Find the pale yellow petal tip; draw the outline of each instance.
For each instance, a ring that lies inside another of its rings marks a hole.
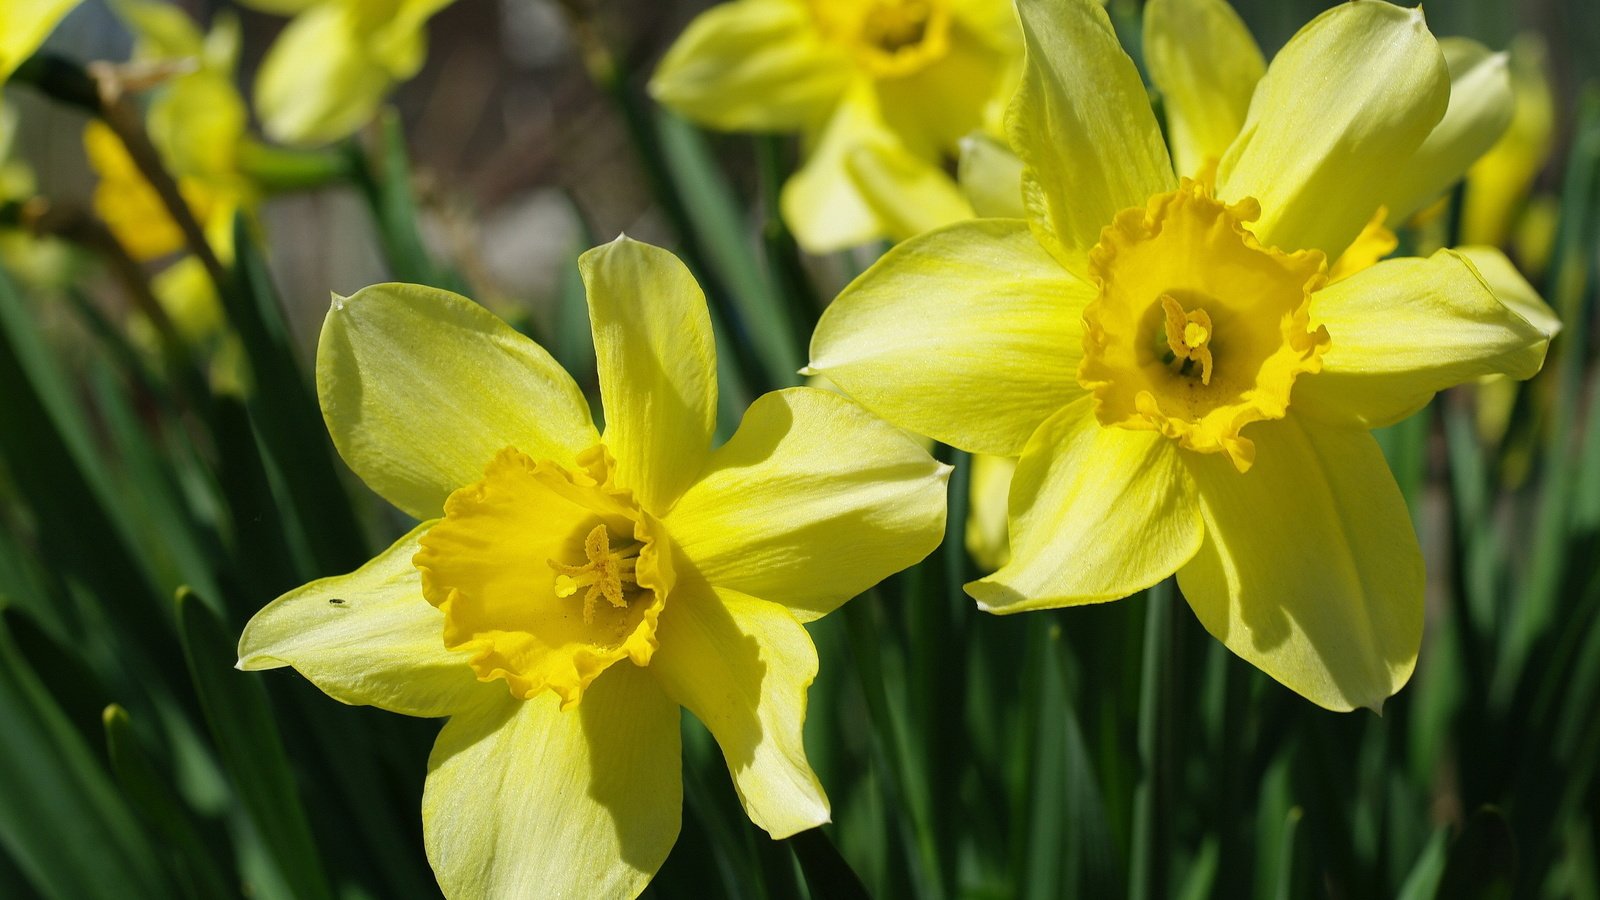
[[[239,671],[263,671],[280,668],[289,665],[286,661],[260,654],[249,654],[241,653],[234,668]]]
[[[990,577],[963,584],[963,590],[974,600],[981,611],[997,615],[1006,615],[1024,610],[1020,603],[1026,599],[1013,590],[991,580]]]
[[[822,373],[820,370],[810,365],[806,365],[797,370],[797,374],[806,377],[813,377],[818,376]]]
[[[349,298],[336,292],[330,292],[331,302],[331,311],[336,312],[343,311],[345,307],[346,303]]]

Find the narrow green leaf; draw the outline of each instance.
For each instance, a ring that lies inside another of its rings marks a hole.
[[[1418,857],[1396,896],[1396,900],[1431,900],[1436,897],[1446,864],[1447,834],[1445,829],[1441,828],[1436,830],[1428,842],[1422,854]]]
[[[112,768],[124,792],[139,814],[151,825],[163,844],[167,856],[178,870],[186,895],[199,899],[227,896],[237,891],[237,880],[227,876],[218,865],[216,851],[203,840],[197,826],[184,806],[140,746],[127,711],[114,703],[104,710],[103,721]]]
[[[1177,645],[1172,619],[1177,596],[1171,579],[1146,592],[1146,615],[1138,731],[1139,752],[1143,770],[1135,796],[1134,826],[1130,852],[1130,896],[1139,900],[1168,896],[1169,869],[1173,854],[1173,823],[1167,811],[1171,808],[1174,787],[1175,717],[1178,666]]]
[[[332,896],[279,734],[264,692],[256,677],[235,671],[235,639],[225,632],[218,618],[187,589],[180,589],[177,599],[178,618],[184,653],[201,706],[220,756],[247,811],[297,897],[330,900]]]
[[[745,332],[741,337],[752,345],[762,362],[769,384],[775,388],[799,383],[798,369],[804,365],[801,335],[796,334],[780,294],[761,267],[746,209],[735,195],[726,178],[724,170],[696,126],[664,109],[656,115],[661,152],[673,179],[685,201],[686,212],[710,263],[727,285],[737,318],[732,324]]]
[[[813,898],[837,898],[841,900],[867,900],[870,896],[863,883],[822,829],[814,828],[796,834],[787,841],[799,863]]]
[[[4,621],[0,620],[0,739],[0,841],[0,846],[41,894],[65,898],[166,898],[173,892],[155,861],[155,851],[85,741],[67,720],[44,685],[23,660]]]
[[[246,400],[254,426],[271,464],[284,475],[283,484],[318,571],[320,575],[353,570],[368,558],[362,531],[335,468],[333,447],[321,418],[317,400],[301,372],[268,268],[242,216],[235,223],[235,289],[223,293],[229,316],[247,351],[255,387]]]
[[[433,259],[417,227],[420,215],[411,184],[411,169],[402,124],[393,108],[387,108],[379,116],[379,145],[374,159],[354,139],[346,145],[347,159],[356,184],[373,215],[385,260],[395,280],[432,286],[462,294],[470,293],[464,278]]]

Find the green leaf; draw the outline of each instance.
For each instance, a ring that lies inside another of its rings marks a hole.
[[[798,370],[804,365],[802,337],[798,335],[779,295],[760,265],[747,211],[734,195],[721,166],[698,127],[663,109],[656,118],[661,153],[685,204],[690,225],[698,236],[708,264],[719,274],[729,291],[735,314],[729,325],[744,330],[739,339],[750,342],[762,362],[769,384],[775,388],[799,384]]]
[[[312,900],[331,900],[332,895],[320,859],[267,698],[257,677],[236,671],[235,639],[226,633],[217,617],[187,589],[180,589],[177,599],[178,618],[185,656],[202,709],[221,758],[243,804],[296,897]]]
[[[392,108],[386,108],[379,116],[379,143],[375,160],[354,139],[346,146],[347,156],[356,184],[373,215],[385,260],[395,280],[432,286],[462,294],[469,294],[468,286],[458,273],[434,261],[417,228],[420,215],[411,184],[411,169],[405,143],[405,134],[398,116]]]
[[[0,620],[0,739],[0,841],[2,847],[38,891],[48,896],[67,898],[165,898],[173,892],[155,861],[156,853],[87,744],[56,705],[49,692],[23,660],[4,622]]]
[[[250,361],[253,386],[246,403],[267,459],[282,477],[283,485],[316,567],[315,575],[352,571],[369,557],[362,532],[335,468],[333,446],[324,426],[316,398],[301,372],[268,268],[242,216],[235,224],[236,269],[233,289],[223,293],[229,319],[239,334]]]
[[[813,897],[837,898],[841,900],[868,900],[870,895],[859,878],[822,829],[814,828],[799,833],[788,839],[787,843],[794,853]]]
[[[237,880],[227,876],[218,865],[216,850],[202,839],[198,827],[183,804],[140,746],[127,711],[114,703],[104,710],[103,721],[112,768],[124,792],[137,811],[153,828],[178,871],[187,895],[198,899],[221,897],[237,892]]]

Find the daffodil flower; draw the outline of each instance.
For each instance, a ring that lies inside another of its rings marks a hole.
[[[1418,11],[1371,0],[1342,3],[1308,23],[1272,61],[1249,95],[1196,80],[1166,97],[1178,121],[1214,107],[1235,110],[1240,125],[1224,147],[1209,128],[1174,127],[1179,157],[1200,179],[1175,172],[1138,74],[1101,9],[1087,0],[1021,0],[1027,70],[1008,119],[1011,142],[1023,160],[1027,219],[978,219],[923,235],[893,249],[828,308],[813,339],[811,367],[889,421],[970,451],[1020,457],[1010,496],[1011,561],[967,588],[983,609],[1001,613],[1100,602],[1127,596],[1173,574],[1204,627],[1236,653],[1313,702],[1331,709],[1377,708],[1410,678],[1422,635],[1424,567],[1405,503],[1369,430],[1406,418],[1442,389],[1493,371],[1526,378],[1538,370],[1556,324],[1538,299],[1496,295],[1477,258],[1454,251],[1352,266],[1340,281],[1329,270],[1394,198],[1412,193],[1415,155],[1468,164],[1455,142],[1482,145],[1475,99],[1453,96],[1446,60]],[[1236,48],[1211,28],[1174,28],[1150,64],[1162,53],[1200,59]],[[1154,0],[1151,16],[1188,7]]]
[[[426,58],[426,22],[453,0],[242,0],[243,4],[269,12],[296,15],[269,50],[258,73],[254,94],[264,133],[277,142],[300,146],[325,144],[350,135],[371,120],[393,87],[417,74]]]
[[[624,239],[582,255],[607,427],[598,434],[577,385],[544,350],[463,297],[413,285],[379,285],[335,301],[320,337],[316,381],[326,421],[339,452],[369,487],[423,523],[358,571],[293,590],[258,613],[241,637],[239,666],[248,670],[292,666],[335,699],[416,716],[449,716],[430,759],[422,812],[428,855],[445,893],[458,897],[632,896],[641,890],[675,841],[680,821],[679,707],[687,707],[717,739],[753,822],[780,838],[829,820],[829,806],[801,745],[807,691],[818,666],[804,625],[930,552],[942,537],[947,470],[907,436],[837,394],[800,387],[757,399],[728,443],[711,449],[716,396],[714,347],[705,300],[685,267],[666,251]]]
[[[970,217],[972,211],[942,165],[955,155],[959,139],[976,129],[998,130],[1005,103],[1015,85],[1021,45],[1010,4],[1004,0],[737,0],[712,8],[694,21],[664,57],[651,83],[652,94],[666,106],[705,125],[724,130],[802,133],[806,160],[782,190],[782,214],[802,246],[813,253],[845,248],[884,237],[903,238],[935,225]]]
[[[234,219],[238,210],[255,202],[255,188],[239,170],[238,158],[247,133],[248,112],[232,81],[236,67],[240,35],[237,20],[222,16],[210,33],[203,33],[188,15],[171,4],[146,0],[112,0],[112,9],[125,21],[136,38],[134,60],[178,66],[171,78],[154,89],[147,118],[151,138],[222,260],[231,260]],[[168,256],[184,248],[183,234],[118,139],[104,123],[89,122],[83,138],[91,169],[100,177],[92,201],[97,212],[135,259],[146,260]]]
[[[36,52],[63,18],[79,4],[80,0],[11,0],[0,4],[0,85],[8,80],[18,67]]]
[[[1463,238],[1471,243],[1498,246],[1504,244],[1515,220],[1515,214],[1527,198],[1534,181],[1547,162],[1553,143],[1555,127],[1555,103],[1548,73],[1545,48],[1536,35],[1521,35],[1512,45],[1509,56],[1510,85],[1517,102],[1506,133],[1468,170],[1462,221]]]

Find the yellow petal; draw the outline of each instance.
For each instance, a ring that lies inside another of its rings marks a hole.
[[[867,146],[895,146],[899,141],[882,119],[871,84],[863,79],[853,84],[815,137],[807,136],[805,161],[783,187],[780,199],[781,211],[798,244],[809,253],[820,254],[857,246],[887,236],[888,226],[859,190],[847,166],[851,154]]]
[[[238,647],[240,670],[253,671],[290,666],[330,696],[346,704],[374,706],[402,714],[427,717],[446,716],[510,697],[503,684],[479,682],[465,654],[446,650],[443,642],[444,616],[423,598],[418,571],[411,563],[421,537],[435,522],[424,523],[352,574],[320,579],[282,595],[256,614],[245,627]]]
[[[794,131],[818,124],[839,100],[854,72],[854,63],[841,45],[825,40],[806,5],[790,0],[738,0],[714,6],[697,17],[667,51],[651,80],[649,90],[659,103],[693,120],[720,130]]]
[[[184,246],[183,234],[168,213],[158,194],[149,185],[120,140],[108,126],[97,119],[86,123],[83,138],[90,169],[100,178],[93,192],[92,204],[96,214],[107,226],[129,255],[140,261],[152,260],[175,253]],[[192,206],[200,199],[192,184],[180,184]]]
[[[107,4],[113,12],[126,23],[137,39],[136,53],[139,57],[167,60],[199,57],[203,51],[205,38],[193,18],[180,6],[157,0],[112,0]]]
[[[766,394],[751,405],[735,435],[713,454],[703,477],[686,492],[664,524],[683,554],[710,583],[783,604],[803,621],[816,619],[890,575],[916,563],[936,547],[944,532],[946,467],[933,460],[911,437],[875,417],[842,396],[811,388],[797,388]]]
[[[360,4],[331,3],[311,8],[294,19],[279,36],[264,58],[255,86],[255,100],[265,133],[277,142],[300,145],[324,144],[348,136],[371,119],[395,82],[410,77],[420,68],[425,52],[425,37],[415,16],[398,17],[379,30],[366,21]]]
[[[0,83],[6,81],[20,64],[36,52],[60,21],[78,4],[79,0],[10,0],[0,5]]]
[[[1008,533],[1008,496],[1018,460],[1012,458],[975,453],[971,458],[969,497],[970,509],[965,528],[965,545],[981,569],[992,572],[1007,564],[1011,557]]]
[[[970,30],[973,36],[988,45],[1020,61],[1022,50],[1022,38],[1013,4],[1010,0],[945,0],[955,20]]]
[[[700,471],[710,450],[717,405],[716,354],[705,297],[688,269],[671,252],[623,237],[583,253],[578,262],[587,291],[606,427],[604,440],[616,459],[618,485],[631,489],[642,508],[662,516]]]
[[[1120,46],[1104,9],[1090,0],[1018,0],[1027,53],[1024,78],[1007,117],[1010,142],[1025,164],[1030,219],[1046,246],[1077,273],[1083,270],[1088,252],[1118,211],[1145,203],[1148,198],[1177,186],[1170,161],[1138,71]]]
[[[1151,79],[1164,98],[1169,135],[1177,174],[1194,177],[1206,166],[1219,160],[1243,127],[1255,88],[1265,72],[1265,61],[1250,32],[1226,0],[1151,0],[1144,13],[1144,52]]]
[[[479,480],[488,461],[509,445],[536,459],[549,459],[571,468],[577,455],[598,441],[587,404],[573,380],[546,351],[470,300],[444,291],[416,285],[386,284],[367,287],[348,298],[336,298],[324,323],[318,349],[316,380],[324,418],[341,457],[372,490],[419,520],[439,516],[451,491]]]
[[[961,223],[917,237],[894,248],[840,294],[824,313],[812,339],[810,373],[824,375],[868,409],[899,426],[970,451],[1006,455],[1017,455],[1040,422],[1084,392],[1075,378],[1082,351],[1082,311],[1095,289],[1066,272],[1039,244],[1021,220],[989,219]]]
[[[1346,248],[1340,257],[1331,264],[1327,273],[1329,282],[1336,282],[1369,268],[1393,252],[1399,245],[1398,236],[1384,224],[1389,218],[1387,207],[1380,207],[1356,237]]]
[[[1475,41],[1459,38],[1446,38],[1439,40],[1452,82],[1447,112],[1418,150],[1404,161],[1395,172],[1395,183],[1385,200],[1391,225],[1403,222],[1465,176],[1470,166],[1495,144],[1510,123],[1514,105],[1506,53],[1494,53]]]
[[[1207,538],[1197,557],[1178,573],[1180,587],[1205,628],[1235,653],[1312,702],[1331,710],[1377,709],[1408,680],[1415,663],[1423,628],[1423,561],[1403,498],[1374,439],[1362,429],[1310,425],[1292,414],[1285,419],[1252,426],[1258,452],[1255,465],[1242,475],[1218,455],[1186,454],[1199,490]]]
[[[1004,142],[981,133],[974,133],[962,139],[958,170],[958,180],[977,216],[1025,219],[1027,214],[1022,195],[1023,163]]]
[[[858,148],[846,158],[846,167],[860,195],[875,214],[889,237],[897,241],[972,217],[973,209],[957,186],[941,166],[912,155],[899,146],[878,144]]]
[[[1517,210],[1526,199],[1533,182],[1550,157],[1556,126],[1556,107],[1544,44],[1536,35],[1523,34],[1510,47],[1510,79],[1515,101],[1511,124],[1499,141],[1471,167],[1462,215],[1463,240],[1474,244],[1501,245],[1511,231]]]
[[[1500,301],[1542,333],[1552,338],[1561,331],[1562,325],[1554,310],[1541,298],[1536,290],[1523,276],[1502,251],[1495,247],[1458,247],[1458,252],[1470,262]]]
[[[207,68],[178,78],[152,102],[149,113],[150,135],[176,174],[204,178],[219,185],[236,176],[238,148],[248,126],[248,112],[229,75]]]
[[[1012,482],[1009,511],[1012,560],[997,572],[965,587],[982,609],[999,614],[1119,599],[1161,581],[1193,557],[1202,540],[1202,528],[1193,485],[1174,443],[1157,433],[1099,425],[1087,396],[1045,421],[1023,452]]]
[[[1297,33],[1273,60],[1258,87],[1240,136],[1222,159],[1218,173],[1218,197],[1230,202],[1253,196],[1263,211],[1253,230],[1264,244],[1288,250],[1319,249],[1335,260],[1389,194],[1397,166],[1415,152],[1443,116],[1449,99],[1449,76],[1441,54],[1418,9],[1401,8],[1379,0],[1353,0],[1323,13]]]
[[[748,816],[778,840],[830,821],[830,805],[807,759],[803,741],[808,689],[817,674],[817,653],[806,630],[792,614],[779,605],[733,591],[701,585],[677,590],[662,621],[661,646],[648,671],[657,678],[668,696],[697,716],[718,741]]]
[[[1494,292],[1466,258],[1454,251],[1444,249],[1430,258],[1389,259],[1318,292],[1312,299],[1311,317],[1328,331],[1332,343],[1322,359],[1322,372],[1304,377],[1295,386],[1291,407],[1333,422],[1358,423],[1370,429],[1394,423],[1422,408],[1437,391],[1492,373],[1527,379],[1539,370],[1550,337],[1496,297]]]
[[[1015,24],[1010,25],[1011,46],[1005,46],[1004,35],[994,35],[989,42],[969,28],[959,25],[951,29],[947,51],[927,66],[905,77],[876,79],[875,86],[884,120],[908,147],[930,161],[953,156],[962,137],[975,130],[1003,128],[1003,110],[1015,92],[1021,72],[1021,43]]]
[[[643,670],[622,664],[597,681],[576,708],[562,712],[553,693],[525,701],[512,701],[450,718],[431,751],[423,800],[423,828],[428,858],[445,896],[468,898],[558,897],[635,897],[645,888],[676,840],[681,820],[681,752],[678,709]]]

